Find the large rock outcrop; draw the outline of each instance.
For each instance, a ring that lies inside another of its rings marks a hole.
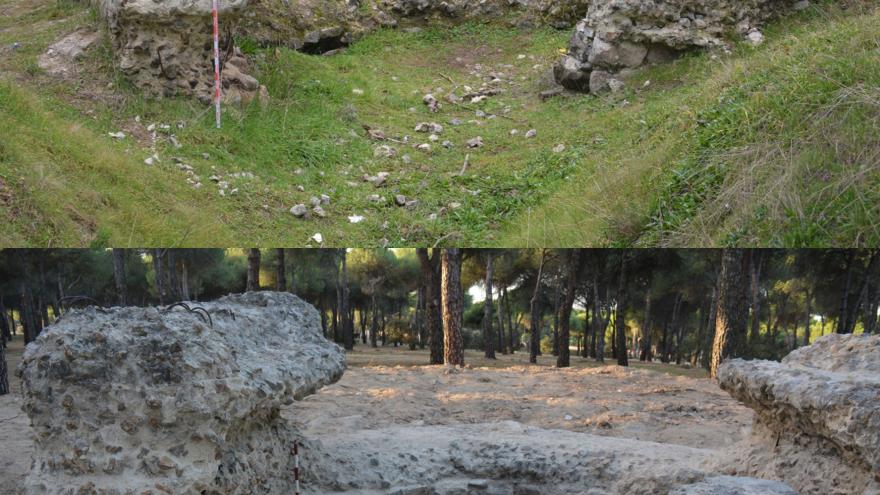
[[[568,52],[557,64],[554,71],[557,82],[569,89],[596,93],[619,87],[620,83],[615,74],[647,64],[669,60],[688,49],[718,47],[727,44],[726,36],[734,32],[758,41],[762,37],[757,29],[769,19],[792,6],[794,0],[595,0],[589,7],[586,17],[578,24],[569,44]]]
[[[880,487],[880,336],[834,335],[823,337],[810,346],[794,351],[780,362],[732,360],[725,362],[718,370],[719,385],[733,396],[755,410],[756,416],[753,437],[735,450],[727,463],[727,470],[734,473],[783,479],[803,494],[879,493]]]
[[[338,379],[346,366],[342,349],[322,337],[319,313],[311,306],[289,293],[259,292],[227,296],[210,303],[198,303],[205,311],[191,312],[184,308],[91,308],[70,312],[27,347],[20,370],[25,398],[24,405],[35,434],[35,458],[25,486],[28,494],[265,494],[292,493],[292,447],[299,434],[280,415],[280,408]]]
[[[214,79],[212,33],[212,0],[93,0],[99,13],[107,20],[119,69],[137,87],[148,94],[160,96],[194,95],[207,102],[213,93]],[[265,90],[254,77],[248,74],[250,70],[248,61],[230,45],[231,37],[224,34],[222,43],[224,47],[221,59],[223,93],[227,102],[251,99],[259,95],[265,96]],[[219,3],[219,13],[224,26],[234,24],[243,14],[250,0],[224,0]]]

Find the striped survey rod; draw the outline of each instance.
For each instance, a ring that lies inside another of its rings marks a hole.
[[[299,446],[296,440],[293,447],[294,465],[295,495],[300,495],[300,474],[299,451]]]
[[[218,6],[219,0],[213,0],[212,10],[213,28],[214,73],[214,92],[215,114],[216,126],[219,130],[221,126],[221,110],[220,106],[221,92],[220,67],[219,44],[218,11]]]

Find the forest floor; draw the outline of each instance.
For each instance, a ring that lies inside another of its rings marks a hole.
[[[870,245],[880,239],[880,149],[875,138],[880,129],[880,71],[875,61],[880,15],[867,8],[843,11],[826,1],[767,27],[765,45],[737,44],[730,53],[699,53],[633,74],[622,93],[610,96],[566,95],[542,101],[538,94],[553,87],[551,68],[566,45],[571,31],[474,23],[457,26],[429,26],[417,32],[385,30],[370,34],[339,55],[324,58],[280,48],[261,49],[246,38],[238,41],[257,62],[257,77],[267,86],[272,99],[266,107],[228,108],[222,130],[214,129],[211,111],[187,98],[148,100],[122,79],[114,64],[104,24],[85,3],[67,0],[0,0],[0,127],[12,130],[0,134],[0,210],[6,218],[0,236],[5,245],[263,245],[402,246],[439,244],[550,246],[618,245]],[[63,77],[52,76],[37,62],[53,43],[78,30],[100,36]],[[440,113],[430,113],[421,102],[424,95],[462,94],[491,80],[503,92],[478,103],[445,104]],[[296,219],[288,210],[325,193],[325,218]],[[436,142],[413,130],[419,122],[436,122],[445,127]],[[382,131],[394,141],[373,141],[363,127]],[[398,149],[391,159],[375,152],[382,144]],[[362,179],[389,173],[381,188]],[[469,149],[467,142],[479,137],[484,145]],[[429,152],[412,148],[415,144],[431,144]]]
[[[499,355],[497,360],[486,360],[479,351],[466,352],[467,368],[453,371],[441,366],[424,366],[428,353],[400,348],[361,349],[349,354],[349,368],[338,382],[289,407],[284,414],[308,436],[329,443],[358,431],[380,430],[391,431],[396,427],[501,425],[510,420],[529,427],[585,433],[706,449],[721,449],[743,439],[751,426],[752,412],[725,394],[700,370],[656,363],[620,368],[610,360],[604,365],[579,357],[572,357],[572,369],[554,369],[552,356],[541,356],[539,366],[527,366],[528,354]],[[0,398],[0,435],[4,447],[0,452],[0,493],[17,493],[29,467],[32,444],[26,416],[21,410],[18,379],[11,375],[13,394]],[[10,367],[17,367],[23,349],[19,339],[7,350]]]

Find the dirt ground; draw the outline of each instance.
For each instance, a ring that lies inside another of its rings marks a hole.
[[[456,426],[515,421],[523,425],[711,449],[720,449],[740,440],[749,432],[753,413],[732,399],[707,378],[702,371],[661,364],[636,364],[627,370],[609,362],[604,366],[580,357],[572,357],[572,369],[559,370],[552,367],[553,356],[542,356],[538,366],[529,366],[524,352],[487,361],[479,352],[468,352],[465,359],[471,365],[461,370],[420,365],[427,360],[426,350],[368,349],[349,353],[349,368],[339,382],[324,389],[285,410],[285,416],[302,428],[304,435],[327,439],[343,437],[349,432],[382,429],[400,426]],[[16,494],[29,467],[32,444],[26,416],[20,409],[20,383],[11,376],[14,393],[0,398],[0,494]],[[18,365],[22,351],[21,340],[15,340],[7,352],[12,369]]]
[[[302,424],[306,434],[324,437],[353,429],[375,429],[399,425],[448,425],[514,421],[524,425],[704,448],[721,448],[741,440],[752,423],[752,411],[739,404],[707,378],[702,371],[661,364],[642,364],[625,369],[608,362],[603,367],[590,359],[572,357],[572,369],[560,370],[549,365],[556,359],[551,356],[541,356],[539,366],[529,366],[527,353],[499,357],[496,361],[485,360],[478,352],[468,352],[465,360],[473,365],[461,371],[421,365],[428,358],[424,352],[386,349],[357,351],[349,355],[349,369],[338,383],[323,389],[295,406],[295,421]]]

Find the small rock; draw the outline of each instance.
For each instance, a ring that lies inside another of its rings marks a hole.
[[[566,145],[562,144],[559,144],[553,148],[553,152],[556,153],[561,153],[566,150]]]
[[[321,194],[320,199],[321,203],[325,205],[329,205],[330,203],[330,196],[325,194]]]
[[[428,94],[423,97],[423,102],[428,108],[432,113],[437,113],[440,109],[440,103],[432,94]]]
[[[118,132],[109,132],[108,135],[113,138],[118,139],[123,139],[127,136],[124,132],[120,131]]]
[[[533,129],[527,131],[525,135],[526,138],[533,138],[537,136],[537,130]]]
[[[439,134],[443,132],[443,128],[440,124],[433,122],[424,122],[417,124],[414,130],[417,132],[436,134]]]
[[[482,137],[478,136],[475,138],[471,139],[467,141],[467,146],[470,148],[478,148],[483,146],[483,142]]]
[[[305,218],[308,213],[308,208],[303,204],[297,204],[290,209],[290,213],[294,215],[295,217],[300,218]]]
[[[374,148],[374,158],[391,158],[397,155],[397,151],[393,147],[386,145],[382,145]]]
[[[324,209],[320,206],[315,206],[312,210],[313,213],[320,218],[325,218],[327,215]]]
[[[358,88],[354,88],[353,90],[352,88],[352,93],[358,96],[360,96],[364,95],[364,90]]]
[[[420,144],[415,148],[418,150],[427,153],[431,151],[431,145],[426,143],[422,143],[424,144]]]
[[[362,216],[349,216],[348,218],[350,222],[350,223],[355,224],[361,223],[364,219],[364,217]]]
[[[762,32],[756,29],[753,29],[748,33],[746,37],[749,43],[755,46],[761,45],[764,42],[765,38]]]
[[[404,206],[407,204],[407,200],[406,196],[399,194],[395,196],[395,203],[399,206]]]
[[[311,197],[309,203],[310,201],[311,206],[317,206],[321,204],[321,200],[317,197],[313,197],[315,196]]]
[[[319,244],[323,244],[323,237],[321,233],[315,233],[310,239],[314,241]]]

